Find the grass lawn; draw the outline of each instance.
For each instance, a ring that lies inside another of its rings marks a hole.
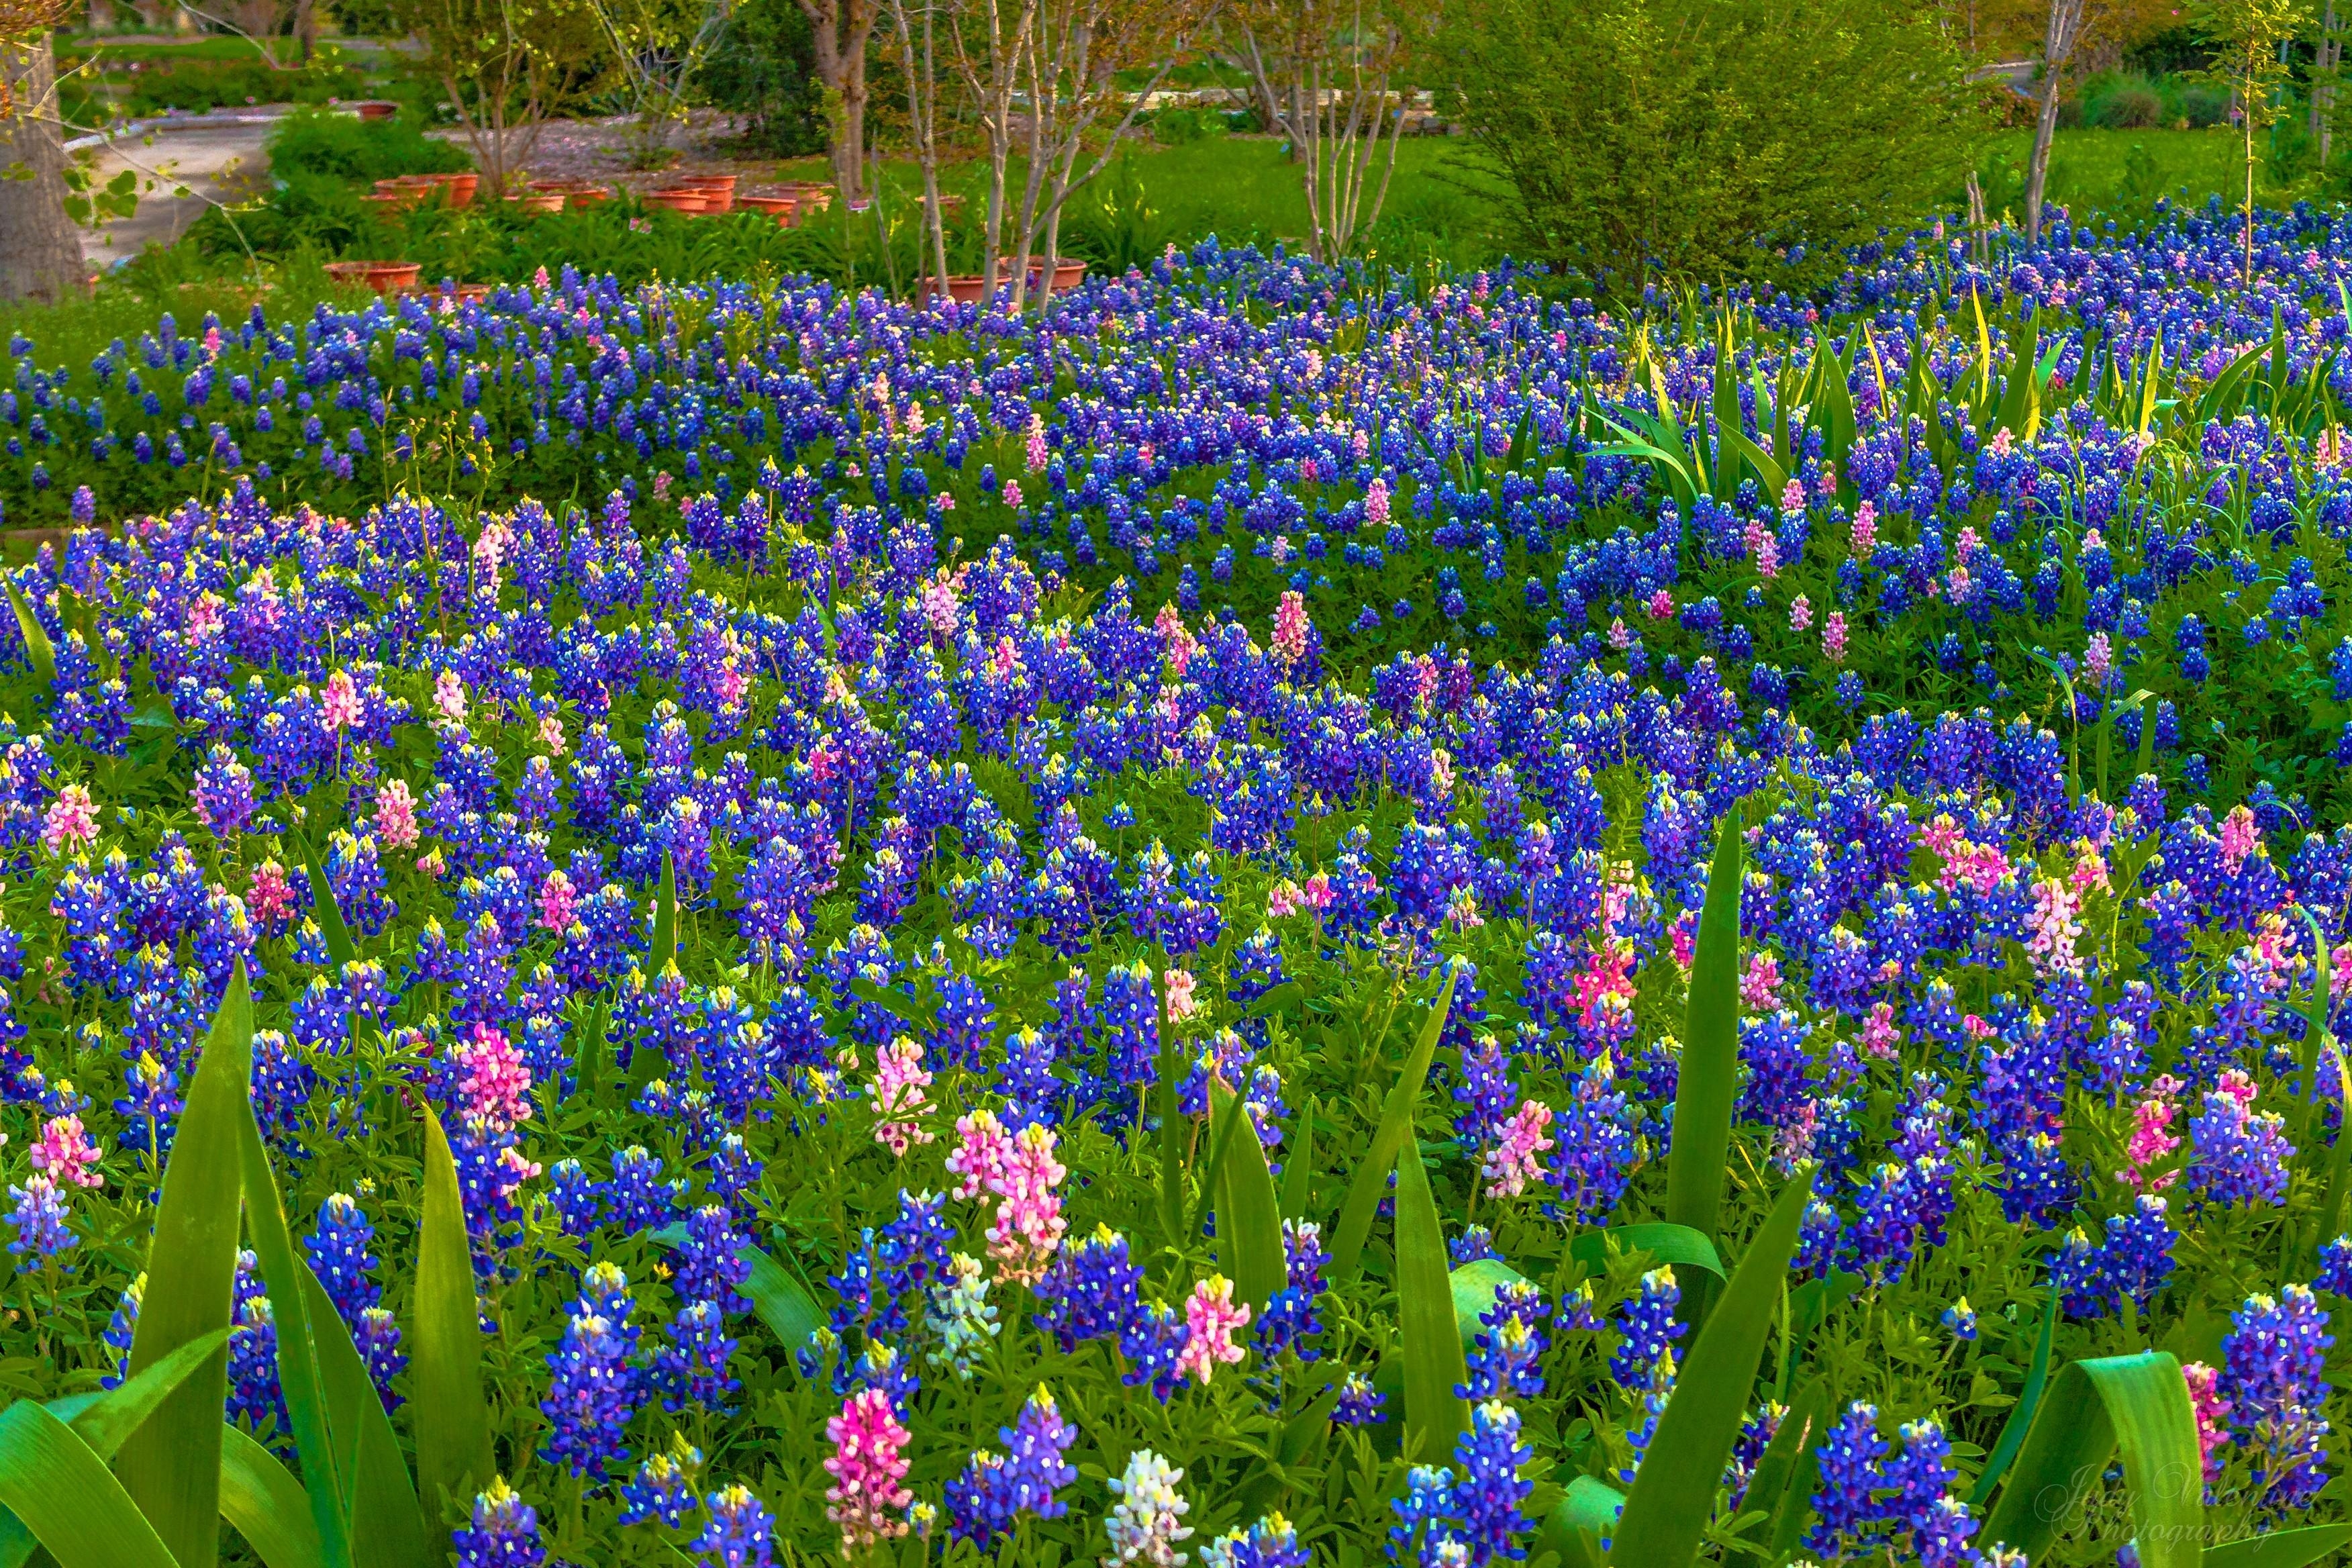
[[[2053,150],[2049,180],[2050,198],[2079,218],[2099,212],[2121,218],[2144,215],[2159,196],[2194,205],[2219,193],[2227,204],[2242,195],[2242,145],[2231,130],[2080,130],[2059,131]],[[2031,130],[2004,132],[1996,138],[1981,177],[1991,209],[2022,220],[2024,176],[2033,138]],[[2267,190],[2258,174],[2257,197],[2265,202],[2290,200],[2295,195]]]

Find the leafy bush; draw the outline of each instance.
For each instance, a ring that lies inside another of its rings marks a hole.
[[[715,105],[746,118],[746,140],[761,149],[789,156],[822,152],[825,146],[820,89],[814,72],[814,43],[810,23],[795,0],[746,0],[733,11],[722,37],[702,68],[701,89]]]
[[[1478,137],[1480,153],[1517,195],[1506,217],[1521,255],[1570,269],[1604,292],[1635,298],[1657,274],[1704,279],[1807,276],[1835,268],[1840,245],[1869,237],[1885,222],[1911,220],[1958,181],[1982,121],[1957,58],[1926,10],[1892,0],[1469,0],[1451,12],[1441,42],[1455,113]]]
[[[367,121],[315,109],[299,109],[287,116],[273,131],[267,144],[272,170],[283,179],[305,175],[365,183],[403,174],[465,171],[472,164],[460,146],[427,136],[404,115],[383,121]]]
[[[2094,128],[2113,130],[2150,129],[2165,123],[2168,119],[2164,96],[2153,82],[2139,77],[2109,75],[2093,79],[2084,91],[2083,123]]]
[[[1202,139],[1210,133],[1210,126],[1203,110],[1184,108],[1171,108],[1157,111],[1150,117],[1150,129],[1154,140],[1165,145],[1184,145]]]
[[[333,99],[365,96],[366,78],[340,53],[323,52],[307,67],[278,67],[257,56],[237,60],[206,58],[175,58],[150,50],[124,59],[102,49],[86,57],[66,57],[59,65],[79,68],[60,82],[61,114],[70,124],[96,123],[116,111],[134,120],[172,110],[190,113],[252,104],[289,102],[320,104]]]

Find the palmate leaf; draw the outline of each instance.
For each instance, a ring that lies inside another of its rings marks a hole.
[[[1722,1196],[1727,1178],[1731,1123],[1737,1094],[1738,1061],[1739,897],[1744,874],[1741,826],[1737,812],[1725,815],[1712,864],[1694,953],[1685,1037],[1676,1083],[1665,1206],[1666,1219],[1713,1241],[1718,1233]]]
[[[2037,1412],[2011,1472],[1985,1521],[1981,1535],[2039,1558],[2061,1527],[2097,1502],[2084,1486],[2096,1487],[2111,1458],[2120,1450],[2130,1511],[2144,1568],[2200,1568],[2204,1527],[2202,1465],[2195,1416],[2179,1361],[2168,1352],[2147,1352],[2072,1363],[2061,1369]]]
[[[470,1497],[470,1483],[489,1479],[493,1462],[488,1412],[482,1387],[478,1298],[455,1162],[437,1115],[428,1104],[425,1109],[424,1196],[416,1283],[416,1341],[414,1363],[414,1424],[418,1458],[418,1491],[426,1507],[436,1508],[442,1496]]]
[[[1235,1127],[1218,1176],[1218,1244],[1233,1276],[1237,1294],[1261,1319],[1272,1296],[1286,1286],[1286,1273],[1280,1211],[1266,1155],[1246,1104],[1221,1083],[1212,1083],[1212,1097],[1232,1114]]]
[[[37,1402],[20,1401],[0,1414],[0,1504],[8,1508],[62,1568],[178,1568],[178,1562],[154,1527],[103,1461],[70,1427]]]
[[[1418,1143],[1408,1137],[1397,1160],[1396,1226],[1397,1279],[1405,1404],[1405,1451],[1416,1463],[1442,1463],[1451,1454],[1456,1438],[1468,1428],[1468,1405],[1454,1391],[1468,1380],[1466,1360],[1454,1307],[1444,1233]]]
[[[1685,1568],[1696,1557],[1724,1471],[1749,1406],[1757,1366],[1780,1300],[1789,1258],[1793,1255],[1812,1184],[1810,1173],[1788,1184],[1742,1258],[1684,1362],[1619,1522],[1609,1560],[1626,1568]]]
[[[1334,1287],[1353,1279],[1360,1269],[1361,1256],[1381,1198],[1387,1194],[1389,1174],[1405,1141],[1451,1005],[1456,975],[1450,965],[1441,993],[1391,1093],[1371,1143],[1351,1182],[1338,1222],[1327,1277]]]
[[[115,1467],[124,1487],[180,1568],[212,1568],[217,1560],[221,1417],[226,1394],[226,1337],[231,1320],[240,1214],[243,1125],[250,1114],[251,1000],[245,968],[238,961],[197,1064],[164,1174],[147,1267],[148,1285],[133,1337],[129,1370],[135,1375],[162,1362],[184,1345],[219,1333],[223,1344],[164,1401],[121,1449]]]

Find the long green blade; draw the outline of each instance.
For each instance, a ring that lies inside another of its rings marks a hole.
[[[804,1347],[826,1319],[806,1287],[775,1258],[756,1246],[748,1243],[740,1247],[737,1256],[749,1265],[750,1272],[740,1289],[752,1300],[754,1313],[788,1351]],[[682,1246],[688,1232],[682,1222],[651,1233],[651,1240],[672,1251]]]
[[[2131,1514],[2145,1568],[2199,1568],[2204,1525],[2201,1487],[2179,1481],[2202,1473],[2195,1417],[2178,1360],[2168,1352],[2147,1352],[2070,1363],[2061,1370],[2035,1417],[2011,1474],[1986,1520],[1983,1536],[2038,1557],[2072,1511],[2047,1507],[2050,1497],[2075,1498],[2077,1477],[2097,1476],[2120,1447]]]
[[[677,963],[678,921],[675,865],[671,852],[666,848],[664,852],[655,931],[650,956],[653,973],[657,977]]]
[[[163,1539],[103,1460],[66,1425],[36,1401],[20,1401],[0,1414],[0,1502],[11,1510],[62,1568],[180,1568]]]
[[[302,1275],[279,1192],[256,1119],[248,1102],[243,1114],[242,1166],[247,1228],[269,1295],[278,1328],[278,1372],[297,1452],[310,1481],[306,1496],[328,1568],[343,1568],[352,1562],[347,1508],[335,1439],[328,1420],[327,1401]]]
[[[1741,1501],[1741,1514],[1760,1513],[1769,1521],[1779,1521],[1792,1506],[1801,1516],[1814,1468],[1810,1458],[1824,1426],[1829,1408],[1828,1390],[1818,1379],[1811,1379],[1796,1393],[1773,1436],[1758,1460]]]
[[[1451,1005],[1455,975],[1450,965],[1441,993],[1389,1099],[1370,1145],[1351,1183],[1337,1227],[1328,1277],[1335,1286],[1353,1279],[1360,1269],[1362,1251],[1407,1133]]]
[[[67,1422],[75,1433],[101,1460],[109,1460],[167,1396],[225,1346],[227,1334],[224,1331],[192,1341],[110,1392],[50,1402],[49,1413]],[[29,1531],[13,1514],[0,1509],[0,1568],[19,1568],[30,1559],[37,1544]]]
[[[1468,1426],[1468,1405],[1454,1391],[1467,1381],[1466,1361],[1454,1311],[1443,1229],[1418,1143],[1408,1138],[1397,1160],[1396,1240],[1400,1322],[1404,1376],[1407,1455],[1419,1463],[1444,1463]]]
[[[121,1482],[180,1568],[212,1568],[217,1560],[220,1447],[226,1385],[226,1334],[230,1325],[239,1223],[242,1124],[249,1114],[251,999],[242,961],[238,962],[197,1065],[162,1185],[142,1310],[134,1332],[129,1370],[142,1373],[189,1342],[219,1333],[223,1345],[174,1391],[123,1446],[115,1465]]]
[[[300,1268],[304,1298],[309,1304],[329,1405],[331,1426],[339,1440],[339,1468],[349,1458],[345,1495],[351,1500],[352,1555],[361,1568],[438,1568],[441,1557],[429,1546],[426,1523],[394,1427],[348,1328],[306,1262]]]
[[[1676,1083],[1665,1207],[1666,1219],[1714,1240],[1718,1231],[1738,1072],[1739,895],[1744,874],[1741,827],[1737,813],[1726,814],[1712,864],[1694,952],[1685,1032]]]
[[[2203,1568],[2305,1568],[2352,1542],[2352,1524],[2336,1523],[2282,1531],[2206,1548],[2202,1559]]]
[[[413,1374],[418,1490],[426,1508],[436,1510],[442,1496],[470,1497],[470,1483],[489,1479],[492,1463],[488,1414],[482,1385],[478,1300],[455,1163],[436,1113],[426,1107],[423,1216],[420,1235],[415,1301],[417,1336]]]
[[[1981,1509],[2023,1444],[2046,1384],[2060,1293],[2054,1289],[2049,1293],[2023,1388],[1995,1443],[1969,1500],[1971,1508]]]
[[[1524,1276],[1496,1258],[1479,1258],[1451,1271],[1448,1287],[1459,1336],[1466,1351],[1480,1334],[1489,1331],[1480,1320],[1493,1310],[1496,1298],[1507,1285],[1528,1283]]]
[[[1319,1102],[1310,1096],[1297,1119],[1295,1142],[1285,1163],[1279,1196],[1281,1215],[1287,1220],[1305,1220],[1312,1202],[1311,1190],[1315,1152],[1314,1121]]]
[[[5,586],[29,662],[39,683],[45,688],[55,685],[55,655],[53,647],[44,629],[12,577],[0,574],[0,586]]]
[[[328,1562],[309,1498],[300,1484],[276,1457],[239,1428],[228,1427],[225,1429],[222,1476],[222,1514],[268,1568],[326,1568]]]
[[[1611,1562],[1632,1568],[1685,1568],[1696,1559],[1723,1473],[1748,1411],[1759,1358],[1777,1311],[1790,1258],[1793,1254],[1812,1186],[1810,1172],[1789,1184],[1738,1266],[1681,1369],[1626,1503],[1612,1549]]]
[[[331,884],[320,864],[315,858],[307,861],[307,869],[313,897],[314,917],[318,922],[330,954],[339,965],[351,963],[357,957],[356,946],[334,897]]]
[[[1160,1220],[1169,1244],[1180,1247],[1187,1244],[1184,1161],[1183,1154],[1187,1120],[1181,1112],[1181,1082],[1185,1071],[1182,1053],[1172,1029],[1164,1036],[1160,1055],[1157,1097],[1160,1121],[1158,1148],[1160,1164],[1157,1197]]]
[[[1238,1293],[1261,1318],[1271,1297],[1287,1284],[1279,1206],[1267,1159],[1247,1104],[1221,1084],[1213,1084],[1213,1098],[1230,1106],[1235,1125],[1219,1178],[1218,1239],[1221,1252],[1228,1260]]]

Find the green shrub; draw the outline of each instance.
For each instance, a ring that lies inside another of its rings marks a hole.
[[[1211,132],[1202,110],[1186,108],[1170,108],[1159,110],[1150,117],[1150,130],[1154,141],[1165,145],[1185,145],[1202,139]]]
[[[303,176],[365,183],[403,174],[464,171],[472,165],[465,151],[448,142],[428,137],[404,115],[383,121],[362,121],[351,115],[305,108],[293,110],[273,129],[267,144],[272,171],[284,180]]]
[[[1478,138],[1477,151],[1515,194],[1504,216],[1516,253],[1570,270],[1604,293],[1636,299],[1659,274],[1704,280],[1818,279],[1842,265],[1838,247],[1872,238],[1882,226],[1916,223],[1941,194],[1958,185],[1983,128],[1976,97],[1932,10],[1900,0],[1465,0],[1449,9],[1440,47],[1454,113]]]
[[[730,16],[724,32],[699,73],[699,86],[713,104],[745,118],[745,139],[762,150],[787,156],[823,152],[825,147],[821,93],[814,73],[814,40],[810,22],[795,0],[741,0]]]
[[[2162,91],[2156,83],[2142,76],[2102,72],[2086,83],[2083,94],[2083,122],[2090,128],[2112,130],[2152,129],[2167,123],[2171,118]]]

